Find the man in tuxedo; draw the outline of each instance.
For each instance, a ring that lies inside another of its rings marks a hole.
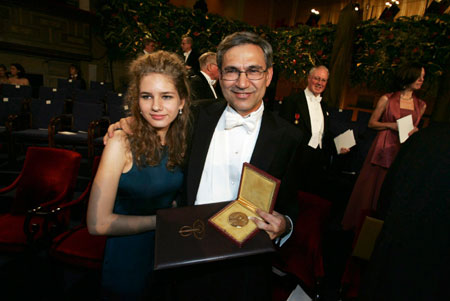
[[[191,99],[194,103],[195,100],[206,99],[216,99],[222,96],[220,88],[216,89],[216,83],[219,78],[219,71],[216,58],[216,53],[212,52],[206,52],[200,56],[199,60],[200,66],[200,73],[192,75],[189,78],[190,83],[191,87]]]
[[[197,107],[190,153],[186,174],[186,200],[188,205],[198,205],[237,199],[239,184],[243,163],[247,162],[282,180],[274,211],[270,214],[259,210],[257,212],[263,220],[254,220],[259,229],[266,231],[270,238],[281,244],[289,237],[292,227],[292,220],[298,215],[298,205],[296,195],[298,181],[296,177],[295,160],[299,157],[296,153],[301,141],[301,133],[293,126],[271,112],[264,109],[263,97],[273,75],[272,60],[272,48],[269,43],[254,33],[244,32],[237,32],[226,37],[218,46],[217,61],[220,72],[219,82],[226,102],[217,101]],[[219,290],[225,299],[229,297],[234,300],[270,300],[270,258],[250,257],[241,260],[229,261],[226,268],[221,267],[219,275],[209,272],[211,268],[196,273],[204,272],[207,276],[196,279],[192,282],[204,283],[209,290],[206,294],[216,294]],[[231,292],[225,288],[230,284],[230,279],[234,279]],[[201,291],[197,297],[201,299],[205,293]]]
[[[182,38],[181,45],[182,50],[186,67],[191,73],[198,73],[200,69],[199,63],[198,58],[199,60],[199,55],[195,48],[193,48],[193,43],[194,43],[192,38],[188,36],[186,36]]]
[[[287,122],[270,111],[264,109],[263,96],[272,79],[273,70],[272,66],[273,56],[271,45],[254,33],[244,32],[237,32],[226,37],[218,46],[217,61],[220,72],[219,82],[226,102],[220,101],[205,102],[194,108],[194,125],[186,172],[185,200],[187,205],[198,205],[233,200],[237,198],[243,162],[248,162],[271,175],[282,180],[274,211],[270,213],[257,209],[257,213],[262,219],[253,219],[258,228],[265,231],[272,240],[279,245],[288,239],[292,232],[293,221],[298,214],[298,204],[296,196],[298,182],[296,164],[297,154],[302,138],[301,132]],[[248,256],[241,259],[215,265],[204,265],[188,271],[186,278],[180,273],[182,280],[177,281],[177,289],[182,293],[188,290],[190,300],[202,300],[216,295],[221,300],[271,300],[270,270],[271,266],[270,257]],[[127,123],[124,119],[121,124],[115,124],[116,128],[127,128]],[[109,128],[109,136],[113,131],[114,125]],[[200,285],[200,289],[192,289]],[[232,286],[232,290],[227,289]]]
[[[196,115],[190,156],[187,171],[187,204],[202,204],[237,199],[239,182],[243,163],[248,162],[282,180],[274,213],[258,212],[265,221],[255,220],[259,228],[265,230],[272,239],[282,236],[291,223],[281,212],[295,218],[297,211],[295,197],[290,192],[295,190],[295,180],[294,163],[296,150],[301,140],[301,133],[279,117],[264,109],[263,97],[272,77],[272,49],[269,43],[255,34],[240,31],[226,37],[218,46],[217,61],[221,76],[219,80],[226,103],[218,102],[199,107]]]
[[[325,178],[325,170],[333,150],[333,142],[330,136],[329,127],[329,113],[326,104],[322,99],[321,94],[325,89],[328,81],[329,73],[328,69],[324,66],[318,66],[311,69],[308,76],[308,84],[305,90],[291,95],[283,100],[279,114],[302,131],[304,135],[304,139],[302,143],[302,152],[300,160],[300,167],[301,177],[300,186],[302,190],[315,193],[319,193]],[[349,149],[342,149],[340,153],[347,153]]]

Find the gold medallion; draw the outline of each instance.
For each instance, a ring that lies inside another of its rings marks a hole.
[[[241,212],[234,212],[229,215],[228,220],[229,224],[234,227],[240,228],[248,224],[248,220],[249,222],[247,215]]]

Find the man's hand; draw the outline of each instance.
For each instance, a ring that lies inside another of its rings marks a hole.
[[[116,130],[121,129],[126,133],[130,135],[132,135],[130,124],[134,122],[134,118],[132,117],[127,117],[125,118],[121,118],[120,121],[116,122],[117,123],[112,124],[108,127],[108,131],[105,135],[103,139],[104,146],[105,144],[106,146],[108,139],[113,137]]]
[[[342,147],[340,150],[339,154],[346,154],[350,152],[350,149]]]
[[[275,211],[271,214],[256,208],[256,212],[264,221],[259,220],[258,218],[252,217],[251,218],[258,228],[266,231],[270,238],[272,240],[284,234],[286,230],[286,220],[284,216]]]

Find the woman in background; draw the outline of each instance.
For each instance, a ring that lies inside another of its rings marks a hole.
[[[130,69],[131,80],[127,95],[127,99],[135,122],[131,125],[132,135],[128,135],[120,129],[108,142],[104,149],[98,171],[95,178],[89,203],[87,218],[89,233],[96,235],[108,235],[102,274],[102,288],[105,298],[131,300],[151,299],[149,285],[152,281],[156,209],[174,206],[174,200],[183,181],[183,174],[181,170],[186,150],[186,140],[189,123],[189,91],[184,64],[176,54],[163,51],[158,51],[131,62]]]
[[[9,83],[9,84],[18,85],[30,85],[28,79],[24,77],[25,74],[25,70],[22,65],[17,63],[14,63],[10,65],[10,75],[8,79]]]
[[[0,65],[0,84],[9,84],[8,76],[7,73],[7,69],[5,65],[1,64]]]
[[[414,92],[420,89],[424,81],[425,71],[421,65],[413,63],[404,66],[399,69],[396,75],[396,80],[397,92],[385,94],[379,100],[376,107],[369,120],[368,126],[379,131],[369,151],[355,184],[346,209],[342,223],[344,230],[354,230],[361,224],[363,216],[362,213],[367,210],[376,211],[380,190],[387,172],[391,164],[395,158],[400,148],[397,120],[408,115],[412,115],[414,129],[408,134],[411,135],[418,130],[418,125],[422,116],[425,112],[426,106],[425,102],[418,98]]]

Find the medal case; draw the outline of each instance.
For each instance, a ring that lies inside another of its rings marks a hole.
[[[233,201],[208,219],[208,223],[240,247],[247,241],[255,235],[259,230],[254,222],[249,219],[249,217],[255,217],[261,219],[256,212],[257,208],[269,213],[272,213],[274,207],[280,184],[280,180],[248,163],[244,163],[241,176],[238,197],[237,199]],[[236,220],[235,216],[243,217],[243,214],[247,217],[247,222],[242,218]]]

